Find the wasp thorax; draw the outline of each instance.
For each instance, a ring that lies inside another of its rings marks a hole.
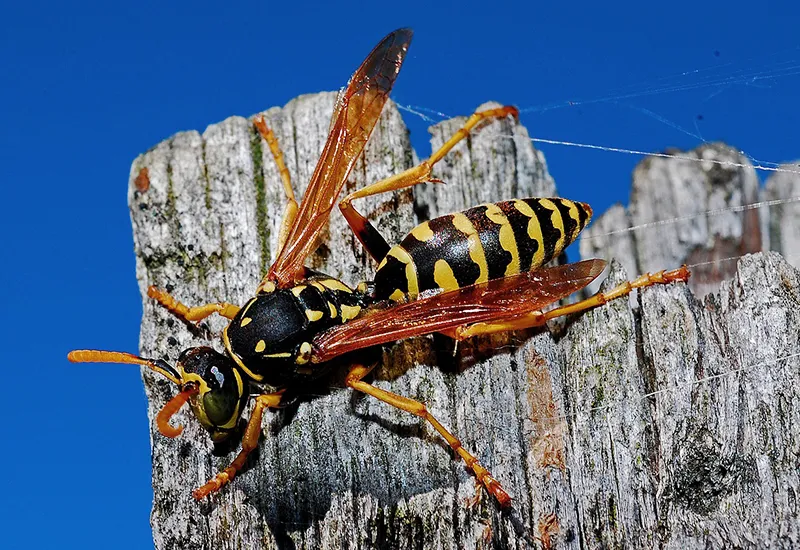
[[[198,391],[189,401],[195,415],[203,426],[209,431],[214,441],[220,441],[226,438],[236,427],[249,393],[234,362],[226,356],[209,347],[198,347],[185,350],[178,359],[177,367],[180,372],[183,390],[190,385],[194,385]]]

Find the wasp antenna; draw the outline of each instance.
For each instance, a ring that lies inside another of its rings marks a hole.
[[[119,364],[135,364],[145,366],[162,375],[177,385],[181,385],[181,378],[177,372],[163,361],[147,359],[133,355],[128,353],[96,350],[73,350],[68,355],[68,360],[75,363],[82,362],[116,363]]]
[[[160,433],[166,437],[174,438],[181,434],[184,428],[181,424],[175,427],[169,424],[170,419],[177,413],[190,398],[194,394],[198,393],[198,389],[194,386],[190,386],[176,395],[162,407],[156,418],[156,424]]]

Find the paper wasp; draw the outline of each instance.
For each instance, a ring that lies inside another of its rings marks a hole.
[[[80,350],[69,353],[71,362],[137,363],[158,372],[177,385],[180,392],[163,406],[155,421],[161,434],[175,438],[183,429],[169,424],[171,418],[186,402],[215,443],[231,438],[251,397],[255,402],[242,439],[242,449],[230,466],[192,493],[198,500],[222,488],[242,469],[249,453],[258,446],[264,409],[280,406],[288,391],[326,373],[334,363],[347,361],[351,366],[345,385],[424,419],[432,425],[502,507],[509,506],[512,498],[468,450],[418,402],[372,385],[363,379],[375,365],[362,350],[416,336],[439,332],[460,341],[475,336],[541,326],[550,319],[590,308],[628,294],[634,288],[687,280],[687,268],[644,276],[582,301],[544,312],[544,308],[586,286],[602,272],[605,261],[591,260],[555,267],[543,267],[573,242],[592,217],[589,205],[560,198],[526,198],[486,204],[419,224],[396,246],[390,246],[372,224],[352,206],[354,200],[432,181],[431,168],[484,120],[518,115],[514,106],[476,112],[444,145],[415,167],[351,193],[337,205],[368,254],[379,264],[373,282],[354,287],[305,267],[353,166],[373,130],[400,69],[412,37],[411,30],[402,29],[385,36],[356,71],[336,103],[329,136],[302,201],[298,205],[278,143],[262,116],[253,121],[278,165],[286,198],[278,256],[257,288],[256,295],[241,307],[223,302],[187,307],[163,290],[150,286],[148,296],[184,321],[195,322],[217,313],[231,320],[222,333],[225,354],[206,346],[183,350],[174,367],[159,359],[147,359],[119,352]]]

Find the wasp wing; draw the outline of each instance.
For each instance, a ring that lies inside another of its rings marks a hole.
[[[386,36],[372,51],[351,78],[346,89],[340,96],[333,114],[329,136],[301,203],[297,216],[287,235],[284,245],[266,278],[282,287],[290,286],[303,278],[305,270],[303,263],[316,246],[316,241],[356,160],[363,149],[379,117],[400,69],[412,37],[411,29],[400,29]]]
[[[477,323],[512,319],[538,310],[571,294],[587,285],[603,271],[605,264],[604,260],[594,259],[566,265],[536,270],[442,293],[397,305],[383,303],[366,311],[363,316],[320,333],[314,338],[312,360],[321,363],[355,350],[416,336],[453,329],[457,327]]]

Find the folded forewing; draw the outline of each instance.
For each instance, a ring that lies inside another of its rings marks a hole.
[[[328,361],[342,354],[363,348],[430,333],[445,331],[461,326],[484,322],[508,320],[539,310],[585,287],[603,271],[605,264],[604,260],[594,259],[566,265],[536,270],[422,298],[401,304],[382,303],[366,311],[363,316],[321,333],[314,339],[312,361],[319,363]]]

